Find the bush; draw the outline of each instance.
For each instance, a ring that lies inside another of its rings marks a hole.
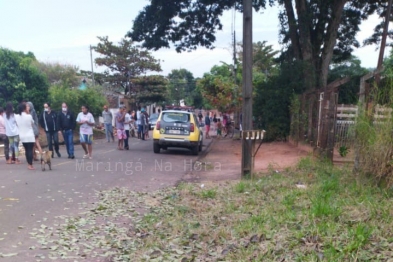
[[[58,85],[52,85],[49,90],[49,101],[53,110],[60,110],[61,106],[63,102],[67,103],[68,107],[76,114],[80,112],[80,108],[82,105],[86,105],[90,108],[90,112],[95,116],[99,116],[101,114],[102,108],[107,102],[102,89],[100,86],[93,86],[86,89],[87,90],[72,89]]]
[[[362,172],[373,177],[377,183],[383,182],[389,187],[393,185],[393,135],[392,137],[393,124],[392,113],[390,112],[383,118],[374,118],[375,107],[380,103],[383,102],[383,107],[391,110],[393,106],[393,93],[392,89],[393,85],[393,76],[392,72],[386,75],[386,82],[387,86],[382,86],[381,88],[375,87],[371,94],[374,104],[366,110],[360,110],[354,129],[356,137],[355,142],[355,150],[359,158],[357,169]],[[363,106],[359,104],[359,108],[363,108]]]

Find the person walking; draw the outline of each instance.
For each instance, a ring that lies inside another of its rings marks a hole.
[[[202,112],[202,108],[200,111],[199,109],[198,118],[200,123],[202,123],[203,117]]]
[[[144,116],[144,123],[143,128],[144,134],[144,138],[146,141],[149,137],[149,114],[145,111],[147,110],[143,109],[142,114],[144,114],[145,118]]]
[[[8,138],[6,134],[4,118],[3,116],[4,110],[1,106],[0,108],[0,141],[2,141],[4,145],[4,153],[7,164],[8,163],[10,158],[9,153],[9,142]]]
[[[148,124],[147,115],[145,113],[145,109],[143,108],[141,109],[140,118],[140,124],[138,128],[138,133],[140,130],[141,136],[141,140],[145,140],[145,136],[146,130]]]
[[[210,117],[208,112],[205,117],[205,135],[208,140],[210,137],[210,133],[209,135],[211,122]]]
[[[105,133],[107,141],[108,142],[110,142],[110,137],[112,140],[112,142],[114,142],[113,127],[112,125],[113,121],[113,117],[112,113],[108,110],[108,106],[106,105],[102,108],[104,109],[102,113],[102,115],[105,127]]]
[[[124,106],[120,106],[118,111],[115,117],[115,124],[117,132],[118,144],[118,150],[123,150],[124,144],[124,138],[125,140],[127,136],[126,135],[124,125],[126,112],[125,111]]]
[[[67,151],[68,157],[69,159],[73,159],[75,158],[74,153],[73,132],[75,128],[76,124],[75,118],[73,113],[68,107],[66,103],[62,103],[62,109],[58,116],[58,121],[59,131],[61,131],[63,136]]]
[[[130,132],[130,128],[131,122],[132,122],[131,111],[129,111],[125,113],[124,128],[126,134],[126,138],[124,140],[124,149],[129,150],[129,143]]]
[[[8,151],[13,155],[11,156],[15,156],[15,161],[13,161],[9,158],[7,162],[7,164],[13,164],[11,163],[19,164],[21,163],[19,159],[19,129],[16,121],[12,103],[8,102],[6,105],[6,116],[4,119],[5,126],[7,138],[8,138],[10,150]]]
[[[88,106],[82,104],[81,111],[83,111],[79,113],[77,117],[76,122],[80,124],[80,139],[81,145],[85,153],[86,154],[82,157],[85,159],[86,158],[92,159],[92,153],[93,131],[93,127],[95,123],[93,115],[89,112],[89,110]]]
[[[19,136],[20,140],[22,143],[25,150],[25,155],[29,170],[34,170],[33,163],[33,152],[35,141],[35,137],[33,128],[34,122],[33,118],[32,117],[29,113],[29,109],[30,109],[29,105],[26,103],[20,103],[18,107],[20,114],[21,115],[16,116],[16,119],[19,130]]]
[[[138,139],[142,139],[142,128],[143,130],[141,123],[141,107],[139,106],[136,113],[136,119],[137,131]]]
[[[58,126],[57,113],[51,110],[51,108],[50,103],[45,103],[44,106],[44,111],[40,116],[40,123],[41,127],[45,130],[47,139],[48,147],[49,150],[52,151],[52,159],[54,156],[53,145],[54,143],[54,148],[57,155],[60,159],[61,155],[59,149],[58,130],[59,132]]]
[[[35,143],[33,149],[33,159],[34,161],[38,161],[39,159],[37,158],[36,151],[37,148],[40,155],[41,157],[42,155],[42,149],[40,145],[39,138],[39,122],[37,114],[34,108],[34,106],[32,102],[27,102],[27,104],[29,107],[29,112],[32,117],[34,122],[33,125],[33,130],[35,137]]]

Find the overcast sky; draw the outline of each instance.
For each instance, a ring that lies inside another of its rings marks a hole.
[[[108,36],[110,41],[117,42],[131,29],[133,21],[137,15],[149,2],[145,0],[65,0],[9,0],[0,0],[0,46],[16,51],[33,52],[38,60],[45,62],[56,62],[77,66],[83,70],[91,70],[89,46],[98,44],[97,36]],[[192,72],[195,77],[200,77],[206,72],[210,71],[211,67],[218,64],[222,61],[228,63],[233,62],[230,48],[232,27],[232,12],[227,12],[222,19],[224,29],[217,34],[216,49],[208,50],[202,47],[195,51],[178,54],[174,49],[163,49],[152,53],[154,57],[161,60],[161,65],[163,70],[160,74],[167,75],[171,70],[184,68]],[[254,15],[253,26],[253,42],[266,41],[279,51],[278,38],[278,28],[277,10],[269,10]],[[358,50],[353,54],[360,58],[364,67],[377,67],[378,53],[374,47],[366,47]],[[370,35],[378,19],[374,17],[361,26],[362,31],[357,35],[360,41]],[[234,25],[236,29],[237,39],[241,42],[242,32],[242,15],[237,13]],[[94,71],[101,71],[104,69],[94,66]],[[386,49],[385,56],[390,52]],[[93,58],[98,56],[93,53]]]

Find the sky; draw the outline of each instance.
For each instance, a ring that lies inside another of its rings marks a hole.
[[[108,36],[109,40],[115,43],[119,42],[132,27],[133,21],[144,6],[150,3],[146,0],[66,0],[11,0],[0,0],[0,47],[10,49],[14,51],[33,52],[37,59],[42,62],[58,63],[76,66],[82,70],[91,70],[90,47],[99,43],[97,36]],[[230,11],[225,13],[221,20],[224,28],[216,34],[216,48],[212,51],[200,46],[196,51],[177,53],[173,48],[150,52],[153,56],[161,61],[162,71],[158,74],[167,75],[174,69],[186,69],[193,73],[194,77],[201,77],[215,65],[219,65],[221,62],[232,63],[232,56],[231,45],[233,28],[235,29],[237,41],[241,41],[242,35],[242,17],[241,13],[234,14]],[[277,9],[270,9],[253,14],[253,42],[266,41],[276,50],[281,50],[278,41],[278,33],[279,25],[277,17]],[[378,58],[378,51],[375,50],[375,46],[368,46],[356,50],[353,54],[361,59],[363,67],[372,68],[376,67]],[[367,37],[371,35],[374,27],[379,21],[377,17],[373,17],[361,25],[361,30],[358,34],[358,40],[362,42]],[[105,68],[93,65],[93,71],[102,72]],[[93,51],[93,59],[99,56]],[[388,48],[385,52],[385,57],[389,52]]]

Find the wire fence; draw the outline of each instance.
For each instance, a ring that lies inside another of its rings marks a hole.
[[[345,146],[346,147],[351,147],[354,145],[355,139],[354,125],[358,114],[358,105],[346,105],[342,104],[337,106],[337,114],[335,132],[336,135],[335,140],[335,147],[338,148]],[[373,118],[373,125],[378,125],[384,123],[392,117],[393,109],[385,106],[376,105],[373,110],[374,112],[372,116]]]
[[[354,143],[355,136],[353,131],[353,127],[355,123],[356,118],[358,114],[358,105],[346,105],[342,104],[337,106],[335,134],[336,134],[335,141],[335,148],[339,148],[343,146],[348,147],[352,147]]]

